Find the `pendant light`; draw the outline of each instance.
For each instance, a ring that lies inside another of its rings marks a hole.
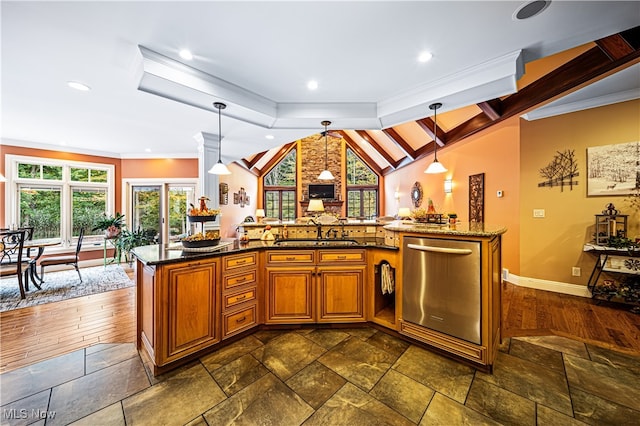
[[[222,163],[221,158],[221,141],[222,137],[221,124],[221,110],[226,108],[226,104],[219,102],[214,102],[213,106],[218,109],[219,127],[219,132],[218,130],[219,136],[219,147],[218,151],[219,155],[218,162],[212,166],[208,173],[216,175],[227,175],[231,174],[230,170]]]
[[[319,180],[334,180],[334,176],[332,174],[328,169],[328,135],[327,126],[331,124],[331,122],[326,120],[321,122],[325,129],[324,131],[325,143],[325,168],[318,177]]]
[[[423,173],[434,174],[443,173],[448,170],[438,161],[437,156],[437,150],[438,146],[437,139],[437,111],[442,105],[442,103],[434,103],[429,105],[429,109],[433,110],[434,112],[434,160]]]

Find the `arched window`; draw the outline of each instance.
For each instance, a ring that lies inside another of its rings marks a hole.
[[[358,217],[368,219],[378,216],[378,200],[379,180],[377,174],[370,169],[351,149],[347,149],[347,160],[346,164],[347,168],[346,178],[347,204],[346,208],[348,217]]]
[[[264,176],[264,206],[266,218],[276,218],[285,221],[295,220],[296,212],[296,149],[293,149]]]

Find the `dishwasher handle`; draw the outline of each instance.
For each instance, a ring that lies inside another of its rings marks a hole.
[[[408,244],[408,248],[409,248],[421,251],[431,252],[460,255],[467,255],[472,254],[472,249],[461,249],[438,247],[431,246],[412,244]]]

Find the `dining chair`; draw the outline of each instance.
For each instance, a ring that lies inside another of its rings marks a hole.
[[[76,247],[75,254],[71,255],[56,256],[52,257],[44,258],[40,260],[40,277],[44,283],[44,270],[45,266],[60,265],[73,265],[78,275],[82,284],[82,277],[78,267],[79,255],[82,244],[84,233],[84,228],[81,228]]]
[[[23,246],[25,235],[25,230],[0,231],[0,277],[16,275],[18,280],[19,291],[22,299],[26,299],[25,290],[25,283],[28,278],[28,263],[23,261]]]

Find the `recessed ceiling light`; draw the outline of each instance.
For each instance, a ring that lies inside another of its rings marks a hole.
[[[149,153],[150,151],[151,153],[151,149],[149,148],[145,148],[145,152]]]
[[[185,49],[181,49],[183,50],[180,50],[179,54],[181,58],[187,60],[191,60],[193,59],[193,55],[192,54],[189,50]]]
[[[310,80],[307,84],[308,89],[311,90],[316,90],[318,87],[318,82],[314,80]]]
[[[275,139],[274,138],[274,136],[272,135],[266,135],[265,138],[271,140]]]
[[[428,62],[432,57],[433,56],[430,52],[424,51],[419,54],[418,58],[417,58],[419,62],[424,63]]]
[[[534,0],[532,1],[528,1],[524,3],[514,12],[513,17],[514,20],[523,20],[534,17],[544,11],[550,4],[552,0]]]
[[[76,81],[68,81],[67,84],[70,88],[81,91],[90,91],[91,89],[89,86],[83,83]]]

